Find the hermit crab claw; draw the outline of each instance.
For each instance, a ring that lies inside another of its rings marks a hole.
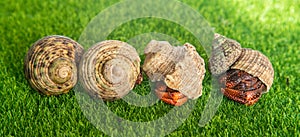
[[[156,82],[156,88],[155,90],[158,97],[165,102],[172,105],[179,106],[185,103],[189,99],[196,99],[202,95],[202,81],[204,77],[205,71],[205,65],[203,60],[196,51],[195,47],[188,43],[178,47],[172,46],[169,42],[152,40],[147,46],[144,51],[146,56],[143,66],[143,70],[152,82]]]

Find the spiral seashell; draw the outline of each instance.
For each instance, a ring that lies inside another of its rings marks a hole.
[[[267,91],[269,91],[269,90],[272,85],[274,77],[274,71],[271,63],[267,57],[260,52],[255,50],[244,48],[243,47],[242,52],[239,58],[231,67],[231,69],[237,69],[242,70],[250,74],[255,77],[258,77],[267,87]]]
[[[55,35],[51,35],[53,36],[48,36],[41,39],[34,43],[29,50],[25,58],[24,63],[24,68],[25,76],[31,86],[36,90],[47,95],[58,95],[63,93],[67,93],[72,87],[74,87],[77,81],[77,66],[79,63],[80,58],[83,53],[83,47],[75,41],[67,37]]]
[[[135,84],[140,82],[140,59],[138,54],[134,48],[130,45],[124,42],[119,41],[115,40],[108,40],[96,44],[85,52],[80,63],[79,75],[80,75],[79,81],[84,88],[90,95],[95,96],[102,99],[106,101],[112,101],[121,98],[127,94],[134,88]]]
[[[204,77],[205,71],[204,62],[197,52],[195,48],[191,44],[187,43],[182,46],[174,47],[169,43],[165,41],[158,41],[152,40],[145,49],[146,58],[143,65],[143,70],[152,82],[163,81],[166,85],[170,89],[178,91],[183,94],[190,99],[196,99],[202,95],[202,81]]]
[[[227,71],[233,63],[237,60],[241,53],[242,49],[239,43],[234,40],[227,38],[219,34],[215,34],[213,43],[212,48],[212,54],[209,60],[210,65],[209,66],[210,70],[213,75],[218,75],[223,73]]]

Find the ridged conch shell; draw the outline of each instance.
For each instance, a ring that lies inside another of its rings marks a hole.
[[[164,81],[165,84],[171,89],[179,91],[190,99],[196,99],[202,95],[202,81],[204,77],[205,72],[204,61],[199,55],[196,50],[192,45],[188,43],[184,44],[184,46],[180,46],[176,47],[165,41],[158,41],[152,40],[147,46],[144,51],[146,55],[146,58],[143,65],[143,70],[152,82],[160,81]]]
[[[271,63],[269,59],[264,55],[260,52],[252,49],[241,48],[240,44],[239,43],[235,41],[218,34],[215,34],[215,38],[213,42],[213,47],[212,54],[209,61],[209,67],[213,75],[219,75],[223,73],[224,73],[230,69],[235,69],[242,70],[250,74],[255,77],[258,77],[267,87],[267,91],[265,92],[269,91],[269,90],[272,85],[274,77],[274,71]]]
[[[87,50],[83,56],[80,65],[79,73],[80,77],[80,83],[84,88],[90,95],[95,96],[104,100],[112,101],[121,98],[127,94],[134,88],[135,84],[139,77],[140,73],[140,59],[138,54],[134,48],[130,45],[124,42],[119,41],[115,40],[107,40],[96,44]]]
[[[29,50],[25,58],[24,63],[24,68],[25,76],[31,86],[36,90],[47,95],[56,95],[64,93],[67,93],[70,89],[74,87],[77,82],[77,66],[79,63],[80,58],[83,53],[83,47],[79,44],[73,40],[67,37],[55,35],[51,35],[53,36],[48,36],[41,39],[34,43]]]

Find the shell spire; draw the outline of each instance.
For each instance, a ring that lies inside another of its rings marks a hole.
[[[230,67],[239,57],[241,53],[242,49],[241,45],[236,41],[225,37],[219,34],[215,34],[215,37],[213,41],[212,48],[212,54],[209,60],[209,66],[210,70],[213,75],[219,75],[227,71]]]

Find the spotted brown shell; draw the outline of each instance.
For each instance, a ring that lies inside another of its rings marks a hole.
[[[79,63],[80,58],[83,53],[83,47],[75,41],[67,37],[63,36],[55,35],[51,35],[53,36],[48,36],[41,39],[34,43],[29,50],[25,58],[24,63],[24,68],[25,76],[31,86],[36,90],[47,95],[56,95],[64,93],[67,93],[70,89],[74,87],[77,81],[77,66]]]
[[[127,94],[133,89],[140,76],[140,59],[138,54],[134,48],[130,45],[124,42],[119,41],[115,40],[107,40],[98,43],[93,46],[86,51],[81,60],[80,65],[79,73],[80,77],[79,79],[80,83],[85,90],[91,95],[106,101],[110,101],[115,100],[121,98]]]
[[[188,43],[187,43],[182,46],[178,46],[176,47],[165,41],[158,41],[152,40],[147,46],[144,51],[146,56],[143,66],[143,70],[152,82],[160,81],[164,81],[167,86],[172,89],[180,92],[186,96],[191,99],[195,99],[202,95],[202,81],[204,77],[205,72],[204,61],[199,55],[196,50],[195,47]]]

